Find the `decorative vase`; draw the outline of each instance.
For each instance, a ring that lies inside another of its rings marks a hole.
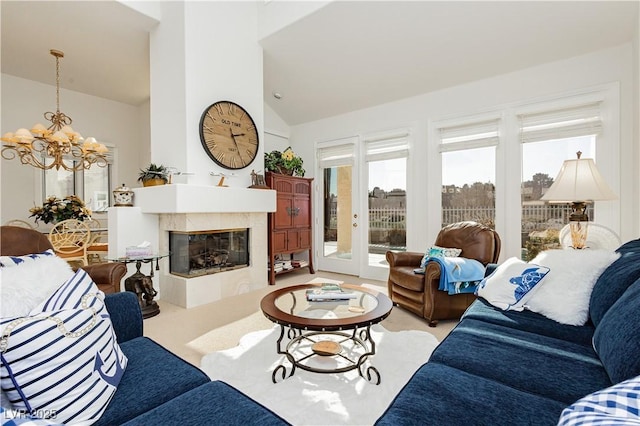
[[[114,190],[113,189],[114,202],[114,206],[120,207],[121,206],[133,206],[133,200],[134,192],[129,189],[131,188],[126,187],[123,182],[122,186]]]
[[[143,187],[154,186],[161,185],[165,185],[166,183],[167,182],[163,179],[157,178],[152,178],[154,179],[150,179],[143,181]]]

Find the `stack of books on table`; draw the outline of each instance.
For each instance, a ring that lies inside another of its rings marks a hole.
[[[306,297],[308,301],[318,302],[325,301],[339,301],[353,299],[357,297],[355,293],[348,291],[343,290],[339,285],[335,284],[323,284],[320,288],[310,289],[306,291]]]

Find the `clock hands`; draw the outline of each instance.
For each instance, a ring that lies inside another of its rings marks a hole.
[[[246,164],[243,158],[241,153],[237,142],[235,138],[238,136],[244,136],[244,133],[238,134],[234,134],[231,128],[229,129],[230,131],[231,137],[233,141],[235,146],[238,153],[238,157],[239,157],[241,162],[242,162],[243,167],[246,167]]]

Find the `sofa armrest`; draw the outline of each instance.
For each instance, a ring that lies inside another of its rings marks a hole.
[[[106,295],[105,300],[105,304],[110,315],[117,339],[119,344],[143,335],[143,319],[141,309],[136,295],[132,292],[125,291]]]
[[[398,252],[386,251],[386,258],[388,262],[390,267],[399,266],[408,266],[419,267],[421,262],[424,255],[423,253],[411,252]]]

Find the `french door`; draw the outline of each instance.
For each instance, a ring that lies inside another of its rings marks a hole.
[[[318,161],[318,208],[316,232],[318,269],[357,276],[360,270],[360,227],[358,207],[359,199],[357,164],[354,160],[357,138],[349,138],[329,143],[320,144],[317,149]]]

